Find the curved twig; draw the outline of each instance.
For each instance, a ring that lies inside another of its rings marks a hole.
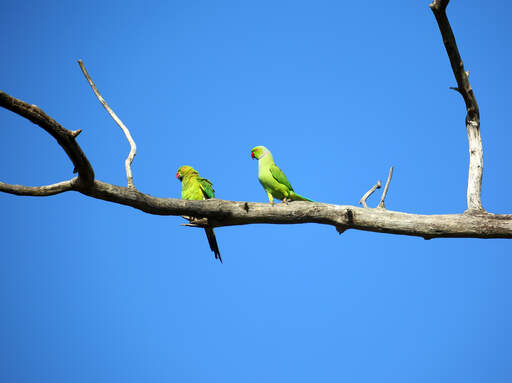
[[[359,202],[364,208],[368,208],[368,206],[366,203],[367,198],[372,194],[378,189],[381,188],[381,182],[379,179],[378,181],[370,190],[366,192],[360,200]]]
[[[119,118],[115,113],[108,105],[99,92],[96,86],[92,80],[85,67],[82,60],[77,60],[83,73],[95,94],[100,102],[104,107],[113,119],[123,131],[130,145],[130,151],[128,156],[125,161],[125,168],[127,179],[127,184],[129,188],[135,188],[131,169],[131,165],[136,154],[136,145],[128,129]]]

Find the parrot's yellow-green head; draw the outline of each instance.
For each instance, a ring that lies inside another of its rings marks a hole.
[[[176,174],[176,178],[182,181],[183,178],[187,176],[194,175],[199,175],[199,174],[195,169],[190,166],[188,166],[184,165],[186,166],[181,166],[178,170]]]
[[[262,146],[255,146],[251,151],[251,158],[260,160],[259,159],[268,154],[270,154],[270,152],[266,147]]]

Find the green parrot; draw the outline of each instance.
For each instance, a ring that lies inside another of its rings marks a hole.
[[[258,177],[259,181],[267,193],[269,201],[273,206],[274,202],[274,198],[279,199],[286,203],[289,201],[304,201],[315,202],[294,192],[293,188],[281,169],[275,165],[271,152],[265,146],[256,146],[251,151],[251,157],[258,160]]]
[[[214,198],[214,191],[212,183],[207,179],[201,178],[196,170],[189,166],[181,166],[178,170],[176,176],[182,183],[182,189],[181,198],[188,200],[201,200]],[[215,259],[219,259],[222,264],[222,260],[213,228],[204,228],[210,248],[215,253]]]

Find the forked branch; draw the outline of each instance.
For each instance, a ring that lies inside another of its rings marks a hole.
[[[94,172],[92,167],[82,150],[75,139],[78,134],[64,128],[52,118],[45,114],[40,108],[35,105],[31,105],[21,100],[15,98],[0,90],[0,106],[5,108],[27,119],[42,128],[53,137],[64,150],[74,165],[73,173],[78,173],[79,181],[85,185],[90,185],[94,179]]]
[[[209,225],[215,227],[264,223],[275,224],[288,224],[315,223],[331,225],[342,231],[352,228],[360,230],[416,236],[425,238],[448,237],[501,238],[512,238],[512,215],[475,214],[471,215],[460,214],[428,216],[395,212],[383,209],[369,209],[320,203],[294,202],[272,206],[266,203],[235,202],[216,199],[203,201],[197,201],[154,197],[131,188],[118,186],[95,180],[90,184],[81,181],[80,177],[54,185],[37,187],[30,187],[0,183],[0,191],[12,194],[37,196],[50,195],[72,190],[94,198],[130,206],[150,214],[184,216],[208,219]],[[54,137],[61,135],[70,136],[72,134],[54,121],[45,125],[43,122],[49,119],[41,109],[31,107],[22,109],[24,113],[17,113],[39,125],[44,125],[46,130]],[[89,164],[73,136],[72,140],[58,140],[65,151],[73,153],[73,158],[81,153],[80,161]],[[24,103],[0,91],[0,105]]]
[[[468,210],[463,214],[437,215],[418,215],[386,210],[384,204],[392,173],[392,167],[378,209],[372,209],[320,203],[294,202],[273,206],[269,204],[229,201],[214,199],[203,201],[184,200],[169,198],[157,198],[137,191],[133,186],[129,166],[133,157],[127,159],[127,169],[128,187],[121,187],[96,180],[91,166],[75,139],[80,131],[68,131],[38,108],[8,95],[0,90],[0,105],[33,122],[52,135],[66,152],[73,163],[78,174],[77,178],[47,186],[33,187],[0,183],[0,191],[20,195],[43,196],[56,194],[72,190],[94,198],[130,206],[150,214],[194,217],[189,225],[201,227],[207,220],[208,226],[215,227],[252,224],[290,224],[313,223],[332,225],[341,233],[349,229],[416,236],[428,239],[441,237],[512,238],[512,215],[496,215],[485,212],[481,205],[482,149],[479,126],[479,109],[460,57],[451,28],[445,13],[448,2],[435,0],[431,6],[439,25],[458,85],[457,90],[463,95],[467,110],[466,125],[468,133],[470,156],[468,184]],[[361,203],[366,207],[366,200],[378,187],[379,183],[363,196]],[[81,63],[82,69],[94,90],[94,85]],[[131,152],[135,153],[134,142]],[[109,111],[107,104],[102,102]]]

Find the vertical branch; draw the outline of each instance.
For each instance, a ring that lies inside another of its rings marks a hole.
[[[382,194],[381,199],[378,205],[378,208],[385,208],[385,204],[384,202],[387,195],[388,190],[389,186],[393,173],[393,171],[394,167],[392,166],[389,171],[388,177]]]
[[[468,136],[469,152],[469,164],[467,194],[467,212],[476,212],[483,211],[481,200],[481,190],[483,167],[483,151],[480,130],[480,119],[479,108],[474,94],[469,81],[469,72],[465,71],[461,57],[457,47],[456,41],[448,19],[446,14],[446,10],[449,0],[434,0],[430,5],[438,24],[451,65],[457,84],[456,90],[461,94],[464,100],[467,112],[466,119],[466,127]]]
[[[82,61],[83,60],[77,60],[83,73],[90,85],[98,99],[110,115],[118,125],[123,131],[130,145],[130,151],[128,156],[125,161],[125,167],[127,179],[127,183],[129,188],[135,188],[131,169],[131,165],[136,154],[136,145],[129,131],[126,127],[118,117],[108,105],[99,92],[97,88],[88,73]]]

